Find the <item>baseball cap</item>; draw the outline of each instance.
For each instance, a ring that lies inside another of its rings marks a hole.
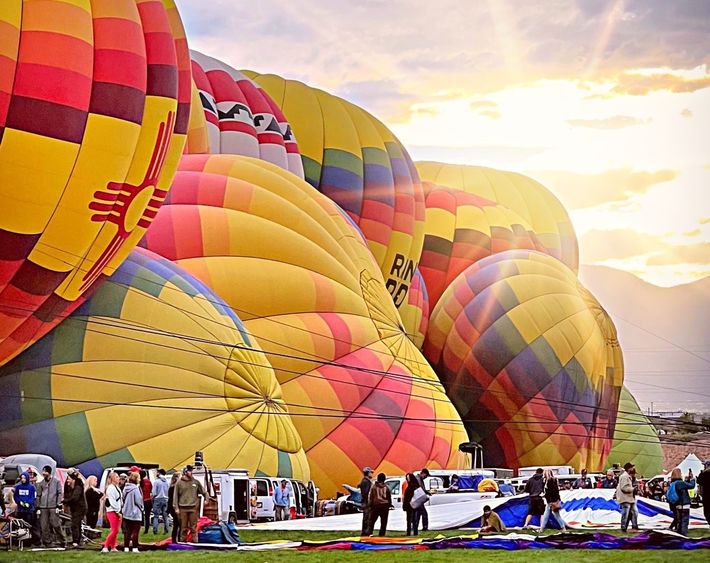
[[[139,466],[134,465],[130,467],[130,472],[140,472],[140,470],[141,470]]]
[[[191,465],[189,464],[185,466],[183,470],[183,474],[185,474],[188,472],[192,472],[194,469],[195,468]]]

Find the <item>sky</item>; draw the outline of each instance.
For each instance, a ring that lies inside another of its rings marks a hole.
[[[414,159],[482,165],[526,173],[549,187],[567,207],[579,237],[581,262],[623,269],[655,285],[674,286],[710,276],[710,0],[547,0],[540,2],[505,0],[381,0],[261,0],[248,6],[237,0],[210,0],[208,9],[198,0],[178,0],[191,47],[235,66],[297,79],[355,102],[379,117],[398,135]]]

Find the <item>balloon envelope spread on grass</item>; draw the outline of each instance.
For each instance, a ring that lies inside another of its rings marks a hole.
[[[298,140],[306,181],[334,201],[352,217],[363,233],[385,279],[386,286],[397,307],[404,305],[422,249],[424,216],[424,199],[419,177],[405,148],[388,128],[365,110],[345,100],[297,81],[285,79],[275,75],[260,75],[251,71],[243,71],[265,90],[277,103],[288,120]]]
[[[602,469],[610,449],[623,377],[623,360],[612,321],[596,300],[578,281],[574,273],[557,259],[535,251],[511,250],[485,258],[464,270],[445,291],[431,315],[424,352],[443,381],[449,396],[464,420],[471,439],[481,442],[489,465],[512,468],[534,465],[569,465],[596,470]]]
[[[622,466],[627,462],[635,463],[637,475],[649,478],[660,473],[663,469],[664,456],[658,434],[653,426],[642,412],[637,402],[626,386],[622,388],[612,447],[607,462],[607,466],[616,463]]]
[[[463,426],[432,369],[403,331],[401,321],[378,268],[360,234],[333,202],[292,174],[264,161],[231,155],[185,155],[168,200],[142,244],[177,263],[210,286],[240,315],[250,333],[258,339],[274,368],[307,453],[313,477],[324,494],[334,494],[344,482],[355,482],[366,464],[396,475],[420,466],[445,467],[456,466],[458,443],[467,440]]]
[[[309,471],[301,440],[293,425],[273,370],[256,341],[247,333],[240,319],[207,287],[173,263],[143,249],[136,249],[87,302],[29,350],[0,368],[0,391],[4,397],[0,420],[0,442],[7,451],[41,451],[53,456],[61,466],[79,466],[88,474],[126,460],[158,461],[164,467],[178,469],[192,460],[195,450],[201,450],[212,467],[244,467],[254,474],[281,475],[309,479]]]
[[[536,248],[559,259],[576,273],[578,266],[578,245],[574,229],[566,210],[553,194],[540,183],[519,173],[497,170],[480,166],[461,165],[422,161],[415,164],[422,180],[441,186],[458,189],[487,199],[502,205],[518,215],[531,227],[536,239]]]
[[[82,302],[80,298],[103,274],[110,275],[142,237],[169,188],[186,136],[190,101],[190,66],[184,31],[173,1],[137,0],[81,2],[4,0],[0,5],[0,202],[0,365],[41,337]]]

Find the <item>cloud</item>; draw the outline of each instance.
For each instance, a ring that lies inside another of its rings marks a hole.
[[[619,260],[648,254],[657,250],[661,242],[659,238],[644,234],[632,229],[614,229],[612,230],[591,230],[584,234],[579,240],[581,260],[585,263],[592,264],[612,260]]]
[[[489,118],[495,120],[497,120],[501,118],[501,114],[499,111],[495,110],[482,110],[478,112],[481,116]]]
[[[591,174],[578,173],[567,171],[533,171],[527,172],[540,181],[553,191],[567,208],[576,209],[592,207],[600,205],[627,202],[630,198],[646,193],[652,186],[675,179],[679,173],[674,170],[660,170],[651,172],[643,171],[635,171],[629,168],[605,170],[603,173]]]
[[[411,94],[407,94],[401,91],[398,84],[388,79],[381,80],[371,80],[348,82],[341,85],[333,93],[362,107],[381,118],[394,123],[408,119],[411,113],[411,107],[416,98]]]
[[[659,74],[647,75],[632,73],[623,73],[618,77],[616,86],[611,90],[611,94],[642,96],[655,91],[667,91],[677,93],[684,93],[691,92],[710,87],[710,76],[698,78],[687,78],[673,74]]]
[[[700,264],[705,265],[710,264],[710,242],[703,242],[699,243],[686,245],[670,245],[661,252],[655,254],[649,257],[647,261],[647,266],[661,266],[681,264]]]
[[[686,108],[681,111],[681,116],[685,118],[689,118],[693,116],[693,112],[690,109]]]
[[[469,107],[471,111],[478,111],[482,108],[497,108],[498,104],[494,101],[490,100],[477,100],[469,103]]]
[[[644,119],[636,118],[631,116],[619,115],[600,119],[571,119],[566,122],[575,127],[580,127],[604,130],[618,129],[652,122],[650,118]]]

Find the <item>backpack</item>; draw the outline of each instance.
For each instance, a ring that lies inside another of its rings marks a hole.
[[[678,503],[680,499],[679,495],[677,491],[677,482],[673,482],[669,487],[666,495],[669,503],[674,504]]]

